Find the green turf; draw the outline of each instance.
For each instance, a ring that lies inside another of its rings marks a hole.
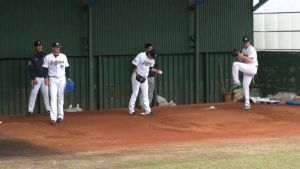
[[[248,142],[234,141],[218,143],[189,143],[187,144],[159,146],[151,148],[139,148],[132,150],[127,150],[111,152],[71,153],[58,155],[48,156],[9,157],[0,159],[0,169],[30,168],[49,169],[55,168],[58,169],[113,169],[300,169],[300,137],[295,138],[267,140],[261,141],[254,141]]]
[[[300,151],[294,151],[290,151],[274,152],[266,154],[254,155],[245,155],[239,154],[220,157],[216,154],[216,157],[211,159],[207,158],[201,158],[200,156],[198,160],[193,160],[189,161],[188,159],[184,161],[144,161],[144,166],[140,167],[130,167],[128,168],[143,169],[300,169]]]

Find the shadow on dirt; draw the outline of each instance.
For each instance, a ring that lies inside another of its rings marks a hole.
[[[0,137],[0,158],[7,157],[26,157],[41,156],[54,155],[63,154],[63,153],[56,150],[51,150],[51,149],[35,145],[22,140],[7,139],[7,138]]]

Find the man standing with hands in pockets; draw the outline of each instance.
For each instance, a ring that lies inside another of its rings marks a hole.
[[[41,90],[43,97],[46,110],[47,113],[50,113],[49,96],[48,86],[44,84],[43,65],[44,58],[46,55],[43,50],[43,46],[41,41],[39,40],[38,40],[34,42],[35,51],[30,58],[28,62],[28,69],[32,83],[32,89],[30,95],[28,106],[28,110],[26,114],[27,116],[31,116],[33,113],[37,95],[39,91],[40,90]]]

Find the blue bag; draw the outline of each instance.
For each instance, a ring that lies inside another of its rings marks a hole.
[[[66,93],[72,93],[74,91],[75,87],[75,83],[70,79],[68,81],[67,79],[66,88],[65,89]]]

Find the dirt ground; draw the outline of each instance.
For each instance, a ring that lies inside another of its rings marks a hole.
[[[132,148],[158,146],[185,143],[201,143],[222,142],[225,140],[239,140],[243,141],[252,140],[262,140],[272,138],[282,138],[287,137],[300,136],[300,107],[283,105],[254,105],[252,110],[246,112],[240,109],[241,103],[231,103],[227,104],[214,104],[183,106],[179,106],[171,108],[160,108],[154,109],[155,116],[149,117],[141,115],[133,116],[128,116],[126,110],[101,111],[94,112],[66,113],[64,123],[53,126],[49,124],[49,117],[45,115],[35,115],[31,117],[1,117],[2,124],[0,124],[0,158],[11,156],[15,156],[60,154],[76,152],[99,151],[128,150]],[[216,106],[216,110],[210,110],[204,109],[212,105]]]

